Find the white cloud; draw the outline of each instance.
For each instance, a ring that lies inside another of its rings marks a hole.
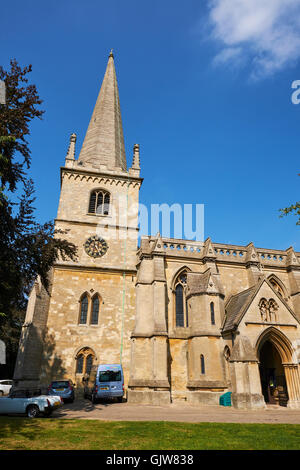
[[[220,51],[214,59],[214,64],[239,64],[247,58],[251,62],[252,68],[251,77],[256,78],[271,75],[300,58],[300,0],[209,0],[209,21],[211,28],[211,38],[218,41],[221,47]]]

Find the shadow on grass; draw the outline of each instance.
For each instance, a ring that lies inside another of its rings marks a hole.
[[[103,422],[98,420],[54,419],[30,419],[0,417],[0,449],[45,449],[112,450],[299,450],[300,425],[272,424],[206,423],[150,422]]]

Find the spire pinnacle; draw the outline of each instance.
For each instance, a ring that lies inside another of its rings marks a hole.
[[[76,134],[74,133],[73,132],[70,136],[69,145],[66,158],[70,159],[74,159],[75,153],[75,146],[77,138]]]
[[[120,107],[118,87],[114,63],[113,57],[113,51],[111,50],[108,61],[106,70],[100,91],[95,105],[78,160],[83,164],[99,168],[100,165],[105,165],[110,169],[119,168],[124,171],[127,171],[125,148]]]

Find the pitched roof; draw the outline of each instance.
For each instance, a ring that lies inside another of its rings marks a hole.
[[[204,273],[187,272],[187,296],[195,295],[205,293],[216,293],[224,295],[222,287],[219,280],[219,275],[213,273],[209,267]]]
[[[222,330],[224,331],[230,331],[236,327],[239,323],[261,287],[263,283],[267,283],[270,288],[274,293],[277,298],[282,302],[296,320],[299,322],[299,320],[291,308],[285,300],[279,296],[278,292],[275,290],[269,280],[263,277],[257,284],[246,290],[234,295],[230,297],[225,307],[226,314]]]
[[[251,302],[254,296],[257,291],[257,285],[254,286],[231,297],[228,302],[225,308],[226,312],[225,322],[223,327],[223,331],[228,331],[232,330],[239,321],[243,314],[246,309]]]
[[[102,84],[92,115],[85,137],[78,160],[85,164],[97,167],[101,164],[106,165],[109,169],[120,168],[125,172],[127,169],[124,140],[121,116],[120,108],[118,87],[114,63],[114,57],[111,51],[109,57],[107,67]]]

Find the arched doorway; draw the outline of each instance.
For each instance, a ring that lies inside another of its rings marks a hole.
[[[287,406],[288,400],[289,399],[288,394],[285,373],[281,358],[279,353],[273,342],[269,339],[264,341],[259,350],[259,366],[262,391],[265,401],[268,404]]]
[[[260,373],[262,392],[267,403],[276,403],[282,406],[287,406],[291,408],[300,408],[300,373],[296,352],[287,336],[281,331],[274,327],[268,327],[259,337],[256,344],[257,358],[260,364]]]

